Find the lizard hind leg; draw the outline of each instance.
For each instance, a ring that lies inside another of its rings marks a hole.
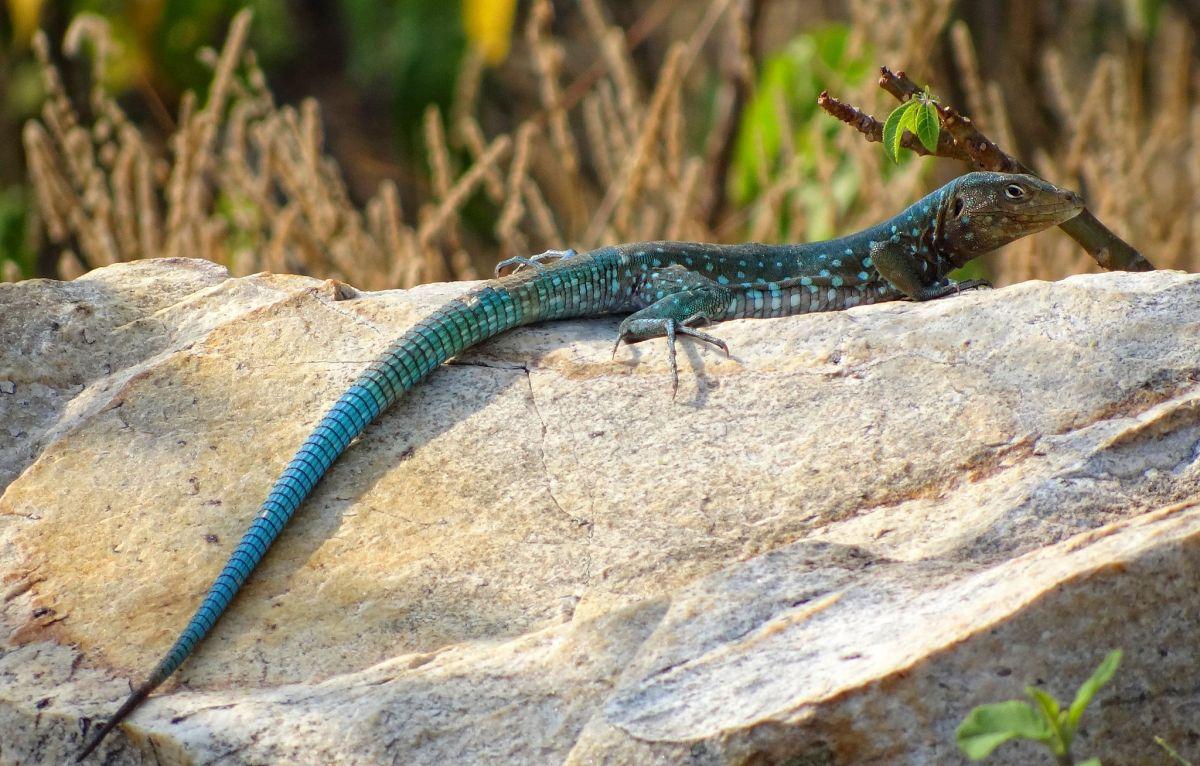
[[[512,273],[516,273],[525,267],[535,268],[539,271],[544,271],[546,263],[572,258],[579,254],[572,248],[565,250],[549,250],[531,257],[513,257],[500,261],[495,267],[494,276],[498,278],[505,269],[512,268]]]
[[[676,357],[676,335],[687,335],[720,348],[728,358],[729,352],[727,344],[717,337],[693,328],[691,325],[720,319],[730,299],[729,290],[706,280],[707,284],[697,285],[665,296],[650,305],[627,317],[620,324],[614,355],[622,342],[633,343],[664,336],[667,340],[668,359],[672,377],[672,387],[673,397],[678,393],[678,371]]]

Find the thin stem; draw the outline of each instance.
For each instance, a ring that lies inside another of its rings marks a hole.
[[[1007,153],[976,128],[972,120],[948,105],[935,101],[941,127],[937,151],[929,153],[912,134],[905,133],[901,145],[922,155],[940,156],[967,162],[978,170],[1035,175],[1031,170]],[[1060,224],[1060,228],[1080,245],[1102,267],[1109,270],[1148,271],[1155,268],[1140,252],[1119,237],[1086,209],[1073,219]],[[818,98],[818,105],[832,116],[852,126],[872,142],[882,142],[882,124],[872,116],[823,92]],[[903,103],[923,92],[903,71],[894,73],[886,67],[881,67],[879,86]]]

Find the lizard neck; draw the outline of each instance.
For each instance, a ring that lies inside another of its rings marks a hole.
[[[842,253],[860,264],[872,267],[872,253],[881,248],[902,252],[917,264],[922,277],[930,282],[939,280],[956,267],[946,247],[945,226],[946,206],[944,202],[947,191],[945,186],[933,192],[891,218],[868,228],[835,240],[815,244],[810,247]],[[882,280],[877,271],[872,271],[872,280]]]

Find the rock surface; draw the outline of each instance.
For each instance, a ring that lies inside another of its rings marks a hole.
[[[922,305],[894,303],[823,315],[720,324],[734,359],[681,340],[681,390],[672,402],[663,344],[650,342],[610,355],[615,319],[578,320],[522,329],[485,344],[445,367],[382,418],[331,470],[203,648],[103,746],[94,763],[959,764],[953,730],[972,705],[1020,696],[1029,683],[1068,698],[1109,648],[1123,647],[1126,661],[1086,717],[1076,752],[1123,764],[1164,763],[1155,734],[1200,760],[1200,276],[1156,272],[1097,275],[967,294]],[[169,645],[255,512],[268,485],[328,405],[387,341],[466,284],[369,294],[303,277],[262,275],[234,280],[212,263],[171,260],[111,266],[69,283],[35,281],[0,287],[0,763],[62,762],[80,745],[85,719],[105,718]],[[1045,763],[1037,749],[1008,743],[989,763]]]

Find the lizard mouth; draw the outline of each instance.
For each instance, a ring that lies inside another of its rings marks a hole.
[[[1073,207],[1061,206],[1034,213],[1025,213],[1011,214],[1007,216],[1012,220],[1020,223],[1037,224],[1041,223],[1052,224],[1060,223],[1075,217],[1081,211],[1083,207]]]
[[[995,210],[990,213],[1011,221],[1023,224],[1043,224],[1052,225],[1064,222],[1078,215],[1084,208],[1082,201],[1071,192],[1067,198],[1050,201],[1043,204],[1023,206],[1019,211],[1009,210]]]

